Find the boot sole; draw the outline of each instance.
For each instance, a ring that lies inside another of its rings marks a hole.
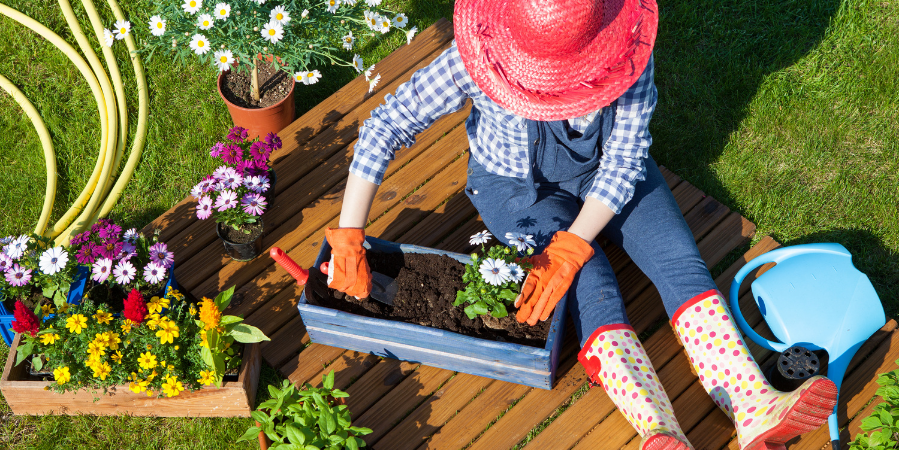
[[[778,424],[759,436],[742,450],[785,450],[785,443],[796,436],[815,430],[825,423],[833,411],[837,401],[837,388],[830,379],[822,378],[813,382],[788,411]]]
[[[691,450],[688,446],[679,440],[672,436],[664,433],[659,433],[646,438],[641,445],[641,450]]]

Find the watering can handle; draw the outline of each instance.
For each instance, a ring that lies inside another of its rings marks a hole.
[[[783,343],[768,340],[756,333],[746,321],[739,308],[739,290],[743,280],[750,272],[767,263],[779,263],[796,256],[813,253],[832,254],[843,256],[851,256],[848,251],[842,245],[834,243],[817,243],[815,244],[807,244],[785,247],[773,250],[763,254],[750,261],[737,272],[731,285],[729,298],[732,315],[742,331],[746,336],[757,344],[767,349],[778,352],[786,350],[789,346]]]

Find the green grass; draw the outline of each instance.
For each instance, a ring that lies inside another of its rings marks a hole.
[[[758,237],[769,235],[786,245],[814,242],[840,242],[852,252],[856,266],[870,276],[891,318],[899,313],[899,121],[899,23],[898,3],[868,0],[774,1],[698,0],[675,2],[661,1],[660,24],[655,53],[659,104],[651,125],[654,159],[758,225]],[[150,89],[150,124],[147,147],[135,176],[111,214],[113,219],[130,226],[144,225],[185,197],[190,187],[214,166],[206,151],[231,123],[216,90],[214,68],[173,66],[160,57],[145,65]],[[98,114],[86,83],[65,56],[41,38],[8,19],[0,18],[0,71],[24,91],[48,123],[58,155],[59,185],[53,221],[68,208],[89,177],[98,151]],[[122,448],[239,448],[232,443],[247,425],[246,419],[17,418],[0,402],[0,446],[50,448],[106,447],[109,442],[123,443]],[[41,146],[28,119],[8,96],[0,93],[0,161],[8,176],[0,178],[0,236],[32,230],[42,206],[45,179]],[[356,75],[351,71],[329,69],[319,84],[299,90],[297,112],[302,115]],[[452,1],[407,0],[391,2],[421,29],[452,13]],[[32,16],[74,43],[54,0],[3,0],[8,5]],[[396,33],[370,46],[362,53],[367,63],[379,60],[405,41]],[[133,75],[122,45],[115,46],[128,91],[132,125],[137,118]],[[136,27],[144,26],[148,0],[124,1],[123,8]],[[106,23],[113,21],[102,2],[97,2]],[[266,368],[270,380],[279,379],[276,371]]]

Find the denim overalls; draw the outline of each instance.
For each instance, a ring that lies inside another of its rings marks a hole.
[[[567,230],[579,213],[600,163],[602,145],[610,136],[615,115],[614,104],[601,110],[583,134],[572,129],[566,120],[548,122],[527,120],[531,169],[526,178],[505,177],[487,172],[474,158],[470,156],[466,192],[490,232],[505,244],[507,231],[533,235],[537,245],[534,251],[541,252],[557,230]],[[693,235],[652,157],[646,159],[646,178],[636,184],[634,196],[603,230],[601,234],[623,249],[659,290],[669,317],[687,300],[716,287],[696,247]],[[628,322],[616,277],[606,256],[595,240],[591,245],[596,253],[575,277],[568,293],[568,302],[581,346],[594,330],[602,326]]]

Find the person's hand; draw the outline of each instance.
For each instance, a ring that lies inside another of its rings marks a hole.
[[[557,303],[567,291],[571,284],[575,275],[594,254],[592,247],[582,238],[574,234],[564,231],[557,231],[553,237],[550,243],[542,253],[531,258],[534,267],[530,272],[522,287],[521,293],[514,303],[519,309],[516,315],[517,322],[526,322],[533,327],[539,320],[546,320],[552,312]]]
[[[360,228],[327,228],[326,233],[327,242],[332,246],[328,277],[328,286],[332,288],[358,298],[365,298],[369,296],[372,288],[371,273],[365,255],[365,250],[362,245],[365,239],[364,230]]]

